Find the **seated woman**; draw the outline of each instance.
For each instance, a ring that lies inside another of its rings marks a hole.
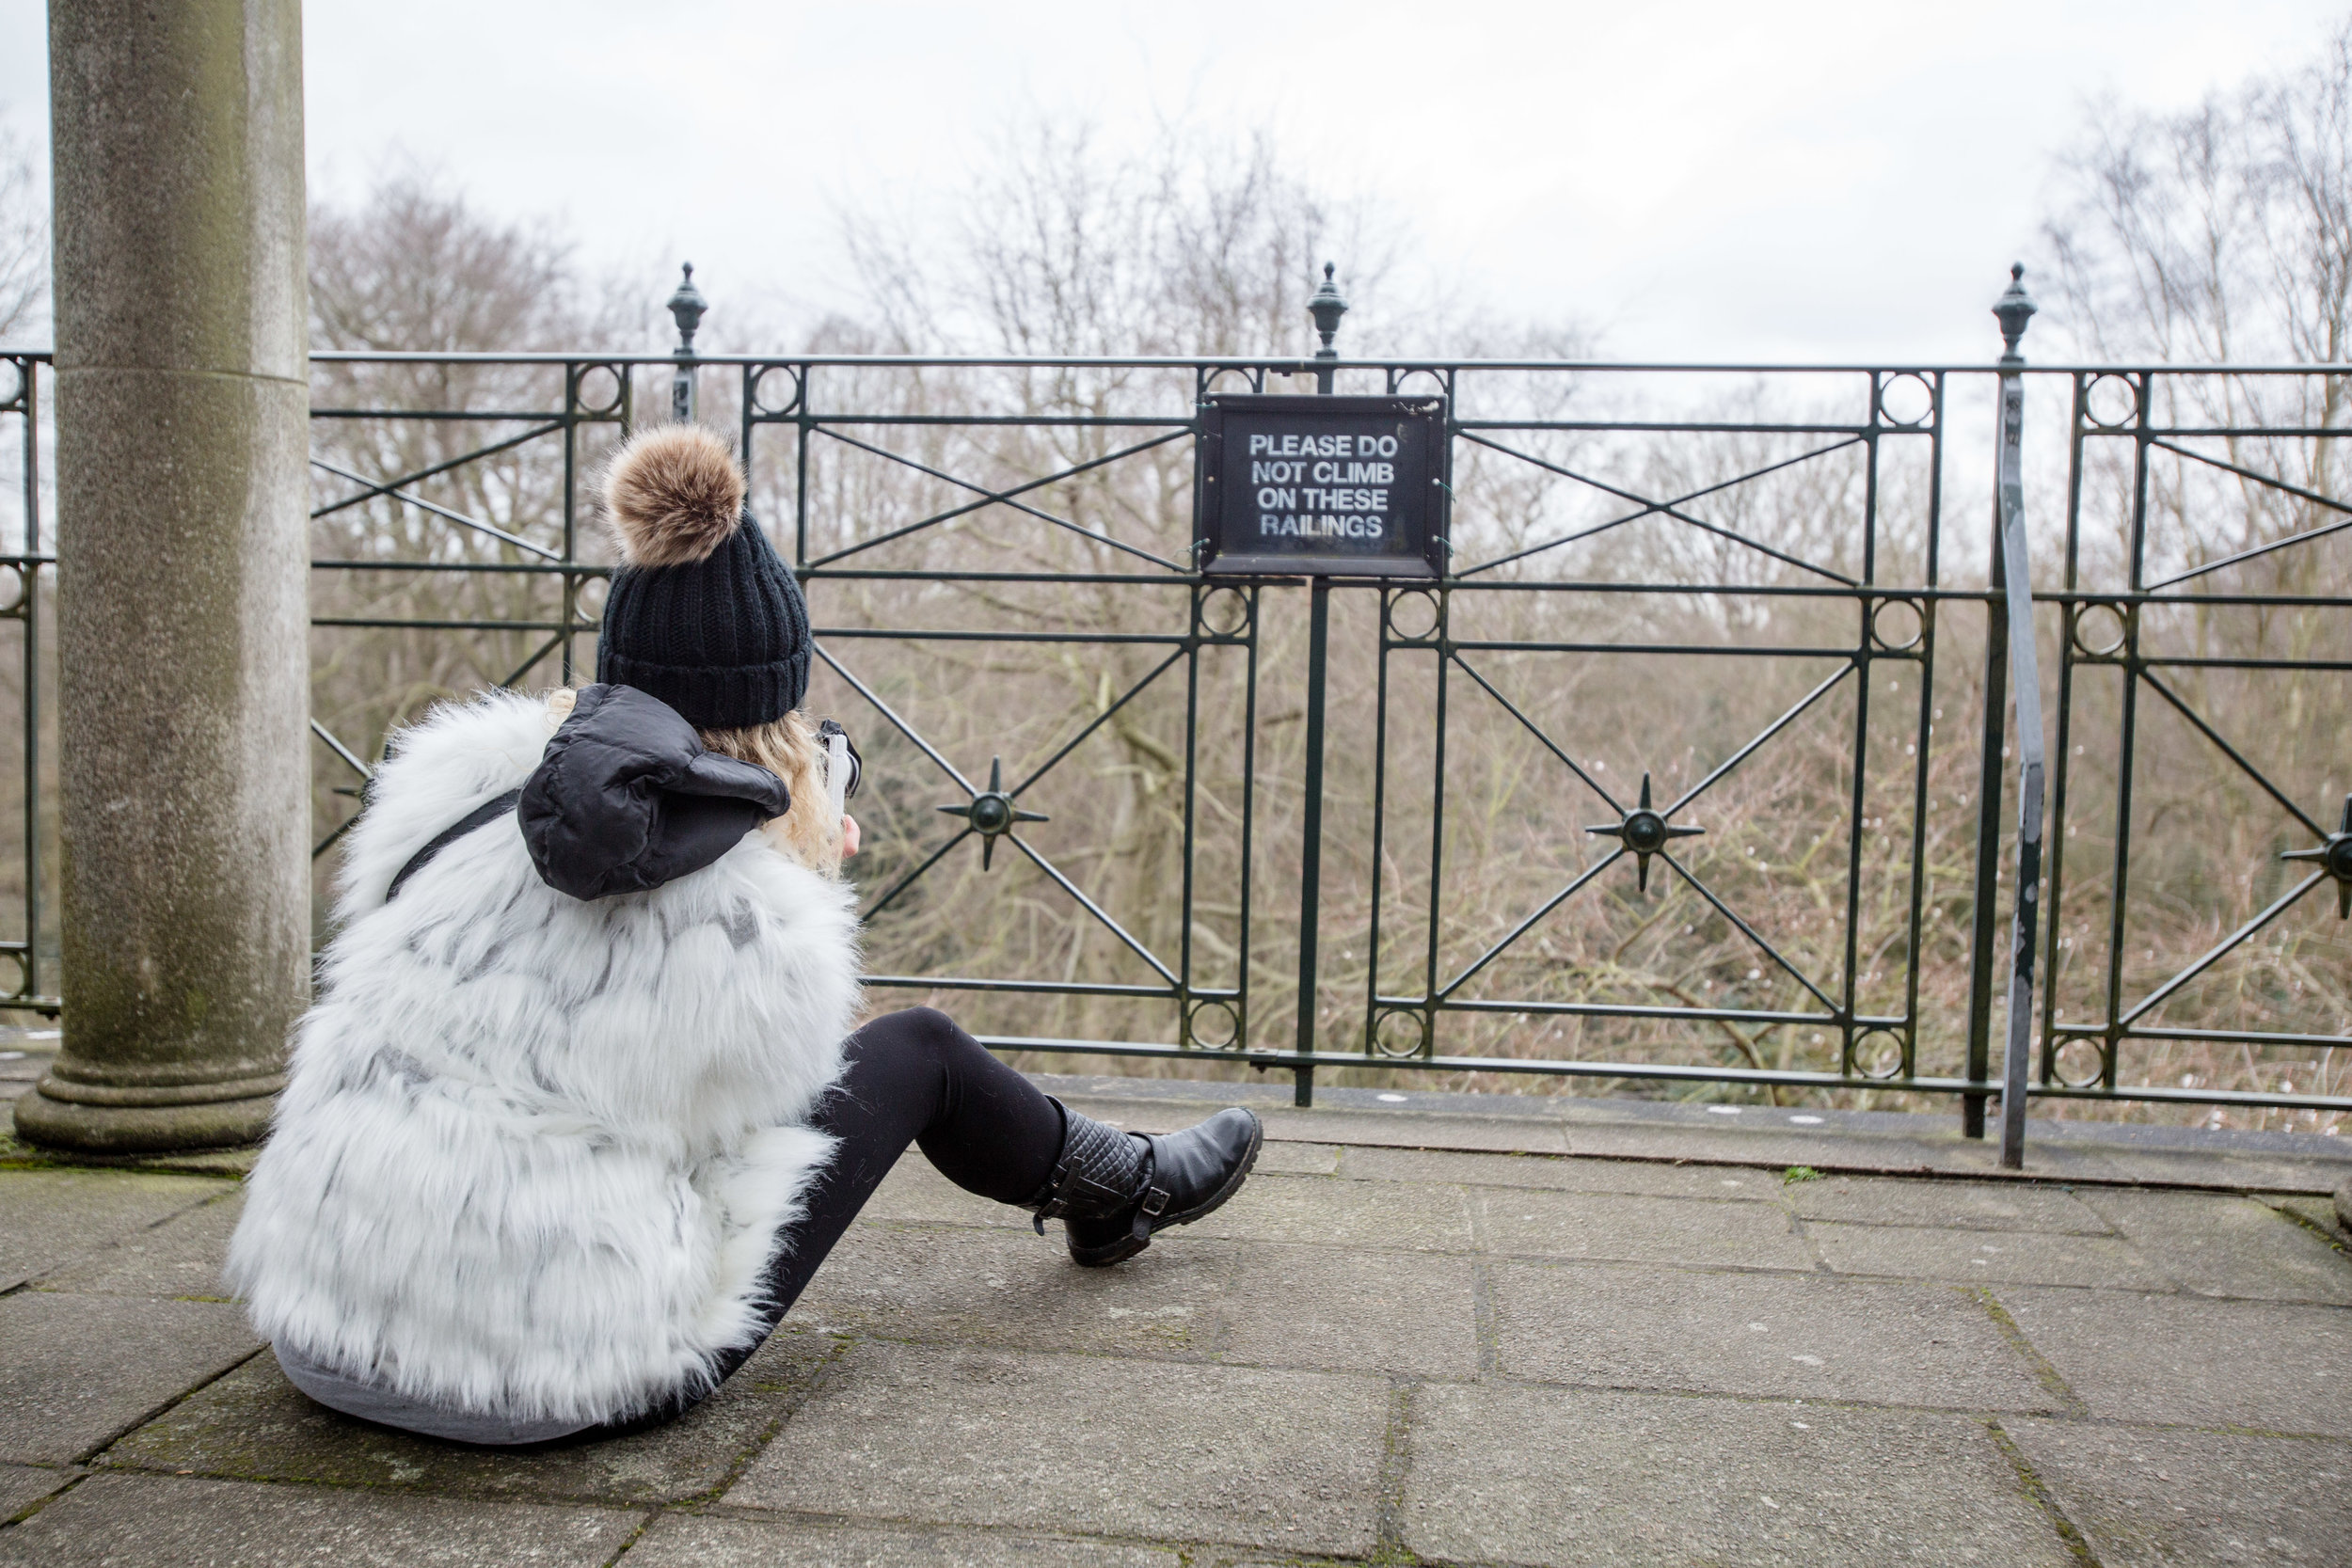
[[[723,441],[675,425],[640,435],[614,460],[605,493],[622,545],[599,647],[599,684],[540,702],[502,692],[438,711],[397,738],[352,832],[318,1001],[297,1029],[288,1082],[230,1249],[230,1277],[294,1384],[326,1405],[394,1427],[468,1442],[515,1445],[670,1418],[701,1399],[762,1343],[910,1141],[962,1188],[1063,1222],[1075,1261],[1108,1266],[1143,1250],[1155,1230],[1207,1214],[1242,1185],[1263,1136],[1254,1115],[1235,1108],[1166,1138],[1119,1132],[1048,1098],[934,1009],[896,1012],[850,1033],[859,1004],[854,901],[837,873],[857,829],[838,809],[854,754],[825,744],[801,712],[812,657],[807,610],[795,579],[742,509],[743,477]]]

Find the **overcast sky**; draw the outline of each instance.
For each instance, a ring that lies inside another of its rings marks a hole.
[[[2071,139],[2100,95],[2167,108],[2311,53],[2346,0],[1993,0],[1944,3],[1295,5],[1169,4],[613,4],[601,0],[314,0],[306,8],[309,157],[314,190],[347,197],[400,156],[437,165],[490,211],[549,217],[578,236],[588,260],[646,268],[649,295],[667,293],[666,261],[688,257],[719,310],[733,293],[811,311],[844,296],[835,213],[873,193],[901,206],[954,191],[981,157],[978,139],[1025,114],[1089,118],[1115,143],[1136,143],[1168,119],[1266,128],[1302,173],[1375,195],[1410,230],[1403,249],[1502,314],[1592,325],[1611,357],[1983,359],[1999,348],[1986,310],[2013,256],[2033,264],[2049,154]],[[44,8],[33,0],[0,0],[0,110],[19,131],[45,136]]]

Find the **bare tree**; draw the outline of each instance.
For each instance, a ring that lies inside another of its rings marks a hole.
[[[25,137],[0,128],[0,343],[29,347],[30,336],[45,326],[49,298],[50,238],[45,182],[40,174],[39,151]]]
[[[2352,594],[2352,553],[2345,550],[2343,441],[2349,377],[2333,373],[2197,372],[2199,365],[2341,365],[2352,356],[2352,19],[2344,21],[2308,59],[2169,114],[2095,104],[2078,144],[2058,162],[2058,198],[2044,232],[2059,266],[2054,325],[2088,355],[2121,364],[2180,367],[2180,372],[2089,384],[2091,419],[2131,430],[2138,397],[2164,444],[2086,441],[2078,581],[2090,590],[2171,582],[2186,608],[2140,611],[2138,652],[2206,659],[2210,667],[2164,669],[2160,676],[2313,819],[2331,827],[2346,796],[2342,737],[2352,731],[2352,691],[2322,665],[2352,657],[2344,613],[2325,604]],[[2133,771],[2134,898],[2131,932],[2118,957],[2128,995],[2145,994],[2287,886],[2278,854],[2310,840],[2247,773],[2153,700],[2143,702]],[[2352,1012],[2352,952],[2331,910],[2315,897],[2244,944],[2149,1022],[2340,1035]],[[2085,826],[2067,852],[2075,892],[2060,919],[2051,1006],[2097,1015],[2107,912],[2098,902],[2122,778],[2106,758],[2121,692],[2104,682],[2077,681],[2075,732],[2090,738],[2090,755],[2071,762],[2069,814]],[[2317,1089],[2342,1078],[2328,1053],[2155,1044],[2144,1058],[2150,1078],[2201,1087],[2286,1079]]]
[[[2058,210],[2044,229],[2058,262],[2067,310],[2060,325],[2091,355],[2189,364],[2277,361],[2342,363],[2352,351],[2352,20],[2346,20],[2303,67],[2210,96],[2192,109],[2171,114],[2136,110],[2110,101],[2093,106],[2080,145],[2060,158]]]
[[[313,367],[314,558],[331,563],[314,577],[312,613],[336,622],[551,623],[564,608],[563,578],[522,570],[545,561],[510,539],[558,551],[564,538],[565,442],[540,420],[485,416],[489,411],[562,410],[566,391],[560,365],[324,362]],[[547,227],[501,222],[478,212],[443,176],[401,166],[352,206],[318,203],[310,216],[313,348],[374,352],[592,351],[639,339],[651,302],[580,267],[566,240]],[[502,683],[552,685],[561,675],[561,641],[542,632],[498,630],[455,634],[345,624],[313,631],[313,717],[358,756],[373,756],[388,732],[435,702]],[[314,816],[322,836],[355,811],[357,776],[324,744],[315,750]],[[585,466],[616,436],[614,425],[581,425],[574,457]],[[419,473],[395,495],[370,495],[370,486]],[[597,559],[593,530],[580,531],[581,556]]]

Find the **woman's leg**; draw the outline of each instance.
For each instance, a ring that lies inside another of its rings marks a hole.
[[[850,1038],[846,1075],[818,1112],[816,1126],[842,1140],[840,1148],[816,1184],[805,1215],[792,1229],[789,1251],[779,1258],[770,1282],[787,1307],[910,1143],[916,1143],[938,1170],[966,1190],[1011,1205],[1030,1199],[1050,1177],[1062,1142],[1063,1113],[1057,1104],[988,1052],[941,1011],[924,1006],[877,1019]]]
[[[909,1144],[918,1142],[934,1165],[966,1190],[1012,1205],[1032,1198],[1051,1177],[1062,1142],[1063,1110],[1019,1073],[1007,1067],[938,1009],[924,1007],[897,1012],[869,1022],[846,1041],[847,1071],[816,1113],[814,1125],[840,1140],[834,1157],[812,1183],[804,1213],[783,1236],[767,1275],[763,1339],[790,1307]],[[602,1436],[673,1418],[699,1401],[701,1394],[672,1401]],[[756,1342],[719,1357],[713,1384],[734,1373],[757,1348]]]
[[[986,1196],[1064,1221],[1071,1257],[1082,1265],[1104,1266],[1136,1255],[1165,1226],[1190,1223],[1223,1203],[1242,1184],[1256,1158],[1263,1131],[1253,1114],[1236,1107],[1166,1137],[1123,1132],[1065,1108],[1000,1062],[939,1010],[918,1007],[879,1019],[850,1037],[846,1073],[816,1115],[813,1124],[840,1140],[834,1158],[813,1182],[803,1216],[786,1231],[767,1275],[762,1339],[773,1329],[910,1143],[918,1143],[930,1162],[959,1186]],[[707,1389],[676,1396],[626,1425],[599,1429],[596,1435],[612,1435],[673,1418],[698,1402]],[[757,1348],[755,1343],[719,1357],[712,1385],[734,1373]]]

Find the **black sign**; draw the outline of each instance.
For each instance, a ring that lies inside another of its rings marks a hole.
[[[1203,401],[1197,492],[1197,539],[1203,571],[1219,576],[1441,576],[1446,508],[1445,407],[1440,397],[1212,394]]]

